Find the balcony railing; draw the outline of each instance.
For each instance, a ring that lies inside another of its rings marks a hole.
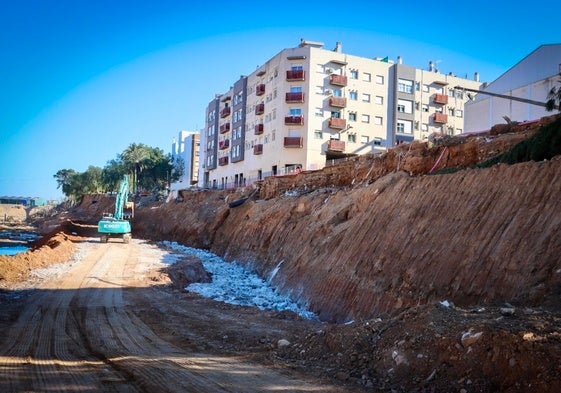
[[[433,118],[434,123],[438,123],[442,124],[447,123],[447,115],[442,113],[435,113],[434,116],[434,120]]]
[[[230,131],[230,123],[221,124],[219,129],[221,134],[228,133],[226,132]]]
[[[347,99],[343,97],[330,97],[329,101],[329,105],[333,107],[342,107],[340,108],[346,107],[347,101]]]
[[[301,137],[284,137],[284,147],[295,148],[299,148],[303,147],[303,138]]]
[[[219,157],[218,160],[218,164],[221,166],[227,165],[228,163],[228,156],[223,156],[225,157]]]
[[[256,124],[255,126],[254,133],[255,135],[259,135],[263,134],[264,130],[264,124],[260,123],[262,124]]]
[[[335,129],[344,129],[346,126],[346,119],[332,117],[332,118],[329,119],[329,127]]]
[[[219,141],[219,149],[223,150],[224,149],[228,148],[229,146],[229,139],[226,139],[222,141]]]
[[[263,152],[263,144],[256,144],[255,146],[254,144],[253,151],[254,155],[261,155]]]
[[[345,143],[344,141],[336,140],[329,140],[328,143],[327,148],[329,151],[333,151],[344,152],[345,150]]]
[[[303,70],[290,70],[286,71],[286,80],[289,81],[301,81],[305,80],[305,71]]]
[[[304,123],[304,117],[301,115],[297,116],[286,116],[285,119],[285,125],[303,125]]]
[[[256,115],[260,115],[264,113],[265,109],[265,104],[263,103],[256,105],[255,109],[255,113]]]
[[[303,103],[304,101],[304,93],[302,92],[287,92],[286,95],[285,101],[288,103]]]
[[[434,94],[434,103],[439,104],[447,104],[448,102],[448,96],[443,94]]]
[[[230,115],[231,111],[231,108],[229,107],[224,107],[220,112],[220,117],[223,118],[224,118]]]
[[[330,76],[330,83],[334,85],[342,86],[346,86],[347,84],[347,77],[342,75],[333,74],[331,75]]]
[[[256,90],[256,94],[257,96],[261,96],[261,95],[265,94],[265,84],[259,84],[261,85],[257,85]]]

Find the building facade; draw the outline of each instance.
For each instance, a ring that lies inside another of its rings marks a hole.
[[[478,94],[473,101],[466,104],[466,131],[481,131],[490,129],[495,124],[505,123],[505,116],[512,121],[526,121],[538,119],[551,114],[545,110],[544,106],[529,103],[516,99],[522,99],[545,103],[550,89],[559,86],[559,75],[561,71],[561,44],[550,44],[539,47],[490,84],[484,86],[483,93]],[[512,99],[490,95],[491,94],[498,94],[512,97]]]
[[[171,183],[170,188],[171,191],[176,191],[189,188],[197,185],[199,181],[199,161],[201,148],[200,147],[200,143],[201,133],[194,131],[180,131],[178,137],[179,138],[172,143],[172,156],[175,161],[179,157],[183,163],[183,174],[177,182]]]
[[[333,50],[325,50],[322,43],[302,40],[298,47],[283,50],[249,75],[240,77],[226,93],[218,95],[207,105],[203,147],[204,157],[201,186],[223,188],[242,186],[271,175],[279,175],[301,170],[321,169],[331,160],[353,155],[380,152],[398,143],[419,139],[426,139],[431,132],[459,133],[463,131],[463,96],[455,94],[454,86],[480,87],[481,83],[448,75],[444,76],[433,70],[423,71],[381,58],[371,59],[343,53],[339,42]]]

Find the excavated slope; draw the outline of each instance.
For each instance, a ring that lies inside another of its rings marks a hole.
[[[403,172],[395,172],[351,189],[326,187],[298,196],[287,194],[266,200],[249,200],[237,208],[229,208],[227,202],[233,195],[208,191],[184,193],[184,200],[138,210],[133,225],[136,235],[175,240],[185,244],[208,248],[229,260],[236,260],[251,267],[267,278],[276,270],[273,282],[318,313],[321,319],[338,322],[370,317],[416,304],[446,299],[460,305],[523,301],[528,304],[537,304],[561,286],[561,215],[559,209],[561,186],[561,159],[549,161],[494,166],[488,169],[467,169],[451,174],[413,177]]]

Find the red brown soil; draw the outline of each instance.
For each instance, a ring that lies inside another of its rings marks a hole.
[[[134,236],[158,240],[169,240],[196,247],[206,248],[228,260],[236,260],[267,278],[279,266],[273,282],[283,292],[314,310],[326,322],[321,329],[302,329],[288,338],[292,345],[271,353],[282,367],[332,378],[369,390],[422,391],[454,391],[557,392],[561,383],[561,237],[561,215],[559,211],[561,184],[561,159],[496,166],[486,169],[466,169],[449,174],[427,176],[431,170],[468,166],[500,154],[535,133],[540,125],[552,119],[544,119],[536,124],[497,126],[489,134],[440,139],[433,147],[421,142],[399,147],[381,156],[360,156],[320,171],[265,179],[245,204],[231,209],[227,203],[254,191],[184,191],[180,200],[137,208],[133,222]],[[67,218],[65,232],[88,235],[87,225],[95,223],[103,209],[111,209],[112,200],[96,195],[87,197]],[[212,334],[212,322],[204,326]],[[256,353],[255,358],[270,359]]]

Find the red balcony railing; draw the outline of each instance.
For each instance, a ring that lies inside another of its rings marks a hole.
[[[259,135],[263,134],[264,130],[264,124],[256,124],[255,126],[254,133],[255,135]]]
[[[218,164],[221,166],[227,165],[228,163],[228,156],[223,156],[225,157],[220,157],[218,160]]]
[[[347,101],[347,99],[343,97],[330,97],[329,101],[329,105],[333,107],[342,107],[340,108],[346,107]]]
[[[285,99],[287,103],[303,103],[304,101],[304,93],[302,92],[288,92],[287,94],[286,92],[286,97]]]
[[[256,90],[256,95],[260,96],[264,94],[265,94],[265,84],[259,84],[261,85],[257,85]]]
[[[256,115],[260,115],[264,113],[265,109],[265,104],[263,103],[256,105],[255,109],[255,113]]]
[[[448,96],[443,94],[434,94],[434,102],[437,104],[447,104],[448,102]]]
[[[229,147],[229,139],[226,139],[222,141],[219,141],[219,149],[225,149]]]
[[[301,81],[305,80],[305,71],[303,70],[290,70],[286,71],[286,80],[289,81]]]
[[[224,118],[230,115],[231,111],[231,109],[230,107],[226,107],[221,110],[220,115],[221,118]]]
[[[342,86],[346,86],[347,84],[347,77],[342,75],[332,74],[330,77],[330,83],[334,85]]]
[[[335,129],[344,129],[346,126],[346,119],[337,118],[333,118],[333,117],[329,119],[329,127]]]
[[[442,113],[435,113],[434,116],[434,120],[433,118],[434,123],[438,123],[442,124],[447,123],[447,115]]]
[[[301,148],[303,145],[303,138],[301,137],[284,137],[284,147],[297,148]]]
[[[303,125],[304,123],[304,119],[302,115],[298,116],[286,116],[285,119],[285,125]]]
[[[253,151],[254,155],[261,155],[263,152],[263,144],[256,144],[255,146],[254,144]]]
[[[328,143],[327,149],[331,151],[345,152],[345,143],[344,141],[336,140],[329,140]]]
[[[220,133],[223,134],[228,132],[229,130],[230,132],[230,123],[227,123],[220,125]]]

